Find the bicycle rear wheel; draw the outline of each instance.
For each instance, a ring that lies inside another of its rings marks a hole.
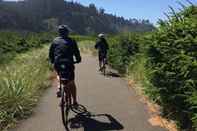
[[[67,123],[66,122],[66,116],[67,118],[66,113],[65,111],[66,109],[65,103],[66,104],[65,96],[64,89],[61,88],[61,101],[60,105],[61,109],[62,121],[64,125],[64,127]]]
[[[106,75],[106,61],[104,57],[103,62],[103,67],[102,71],[104,76]]]
[[[61,106],[60,104],[61,108],[61,112],[63,125],[64,125],[67,130],[68,128],[68,120],[69,110],[70,106],[69,108],[69,103],[67,97],[67,95],[64,88],[61,88],[61,95],[62,93],[61,98]]]
[[[85,107],[82,105],[78,105],[77,108],[72,105],[71,108],[72,111],[77,114],[84,114],[88,112],[86,108],[87,107]]]
[[[103,74],[105,77],[106,73],[106,68],[104,64],[103,70]]]

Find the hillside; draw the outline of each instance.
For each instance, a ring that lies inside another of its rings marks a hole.
[[[126,19],[122,17],[118,17],[114,15],[105,13],[105,10],[101,8],[99,9],[93,4],[91,4],[87,7],[82,5],[78,3],[65,1],[61,0],[56,0],[55,2],[52,0],[24,0],[26,1],[14,2],[10,2],[0,1],[0,30],[10,29],[19,30],[25,30],[38,32],[43,31],[50,31],[55,29],[58,24],[66,24],[70,26],[72,30],[76,33],[83,34],[93,34],[101,32],[109,33],[128,32],[128,31],[133,32],[143,32],[150,31],[154,29],[154,27],[148,20]]]

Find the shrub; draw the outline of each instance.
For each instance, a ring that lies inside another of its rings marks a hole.
[[[149,67],[152,71],[150,81],[156,88],[155,92],[160,94],[159,102],[164,108],[165,113],[171,113],[176,120],[179,120],[180,128],[187,128],[187,129],[191,127],[191,122],[196,123],[196,116],[197,114],[195,104],[196,106],[196,98],[194,95],[197,91],[197,29],[197,6],[191,6],[179,13],[172,12],[173,14],[168,21],[160,21],[160,25],[156,32],[152,36],[151,41],[153,41],[149,49],[148,53],[149,57],[148,64]]]
[[[22,53],[29,50],[33,48],[38,48],[43,46],[43,45],[52,41],[54,34],[52,33],[37,33],[39,34],[33,33],[23,33],[25,34],[14,32],[0,32],[0,64],[4,64],[3,63],[7,64],[7,62],[11,60],[16,53]]]
[[[109,57],[108,55],[109,61],[112,67],[116,69],[121,73],[123,73],[123,74],[127,72],[128,66],[133,59],[137,52],[138,54],[139,50],[139,38],[137,34],[124,34],[119,36],[113,37],[109,40],[110,44]]]
[[[48,52],[46,48],[38,50],[24,54],[22,54],[16,57],[5,67],[1,66],[0,75],[0,129],[16,121],[17,120],[25,117],[31,113],[32,108],[36,103],[38,99],[38,97],[41,91],[42,90],[48,85],[48,81],[47,81],[49,73],[49,65],[47,61]]]

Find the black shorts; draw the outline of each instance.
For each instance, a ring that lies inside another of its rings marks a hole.
[[[99,61],[103,61],[102,60],[107,58],[107,53],[105,53],[99,52],[99,56],[98,54],[99,58]]]
[[[65,62],[66,63],[62,62],[58,62],[54,64],[54,67],[59,76],[62,80],[67,80],[71,81],[75,79],[75,71],[74,73],[75,68],[73,64],[69,64]]]

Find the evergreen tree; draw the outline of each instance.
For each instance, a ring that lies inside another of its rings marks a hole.
[[[1,2],[0,6],[2,6],[0,11],[0,15],[3,19],[3,21],[0,21],[0,29],[8,29],[6,28],[13,29],[25,30],[36,31],[47,31],[54,28],[54,25],[62,24],[66,24],[71,27],[74,32],[82,34],[87,34],[89,33],[93,34],[102,32],[107,33],[117,33],[121,31],[125,31],[140,32],[149,31],[154,29],[153,25],[147,20],[140,21],[135,19],[129,20],[109,14],[107,14],[103,8],[97,9],[95,5],[91,4],[87,7],[80,4],[76,2],[70,2],[62,0],[24,0],[26,1],[12,2]]]

